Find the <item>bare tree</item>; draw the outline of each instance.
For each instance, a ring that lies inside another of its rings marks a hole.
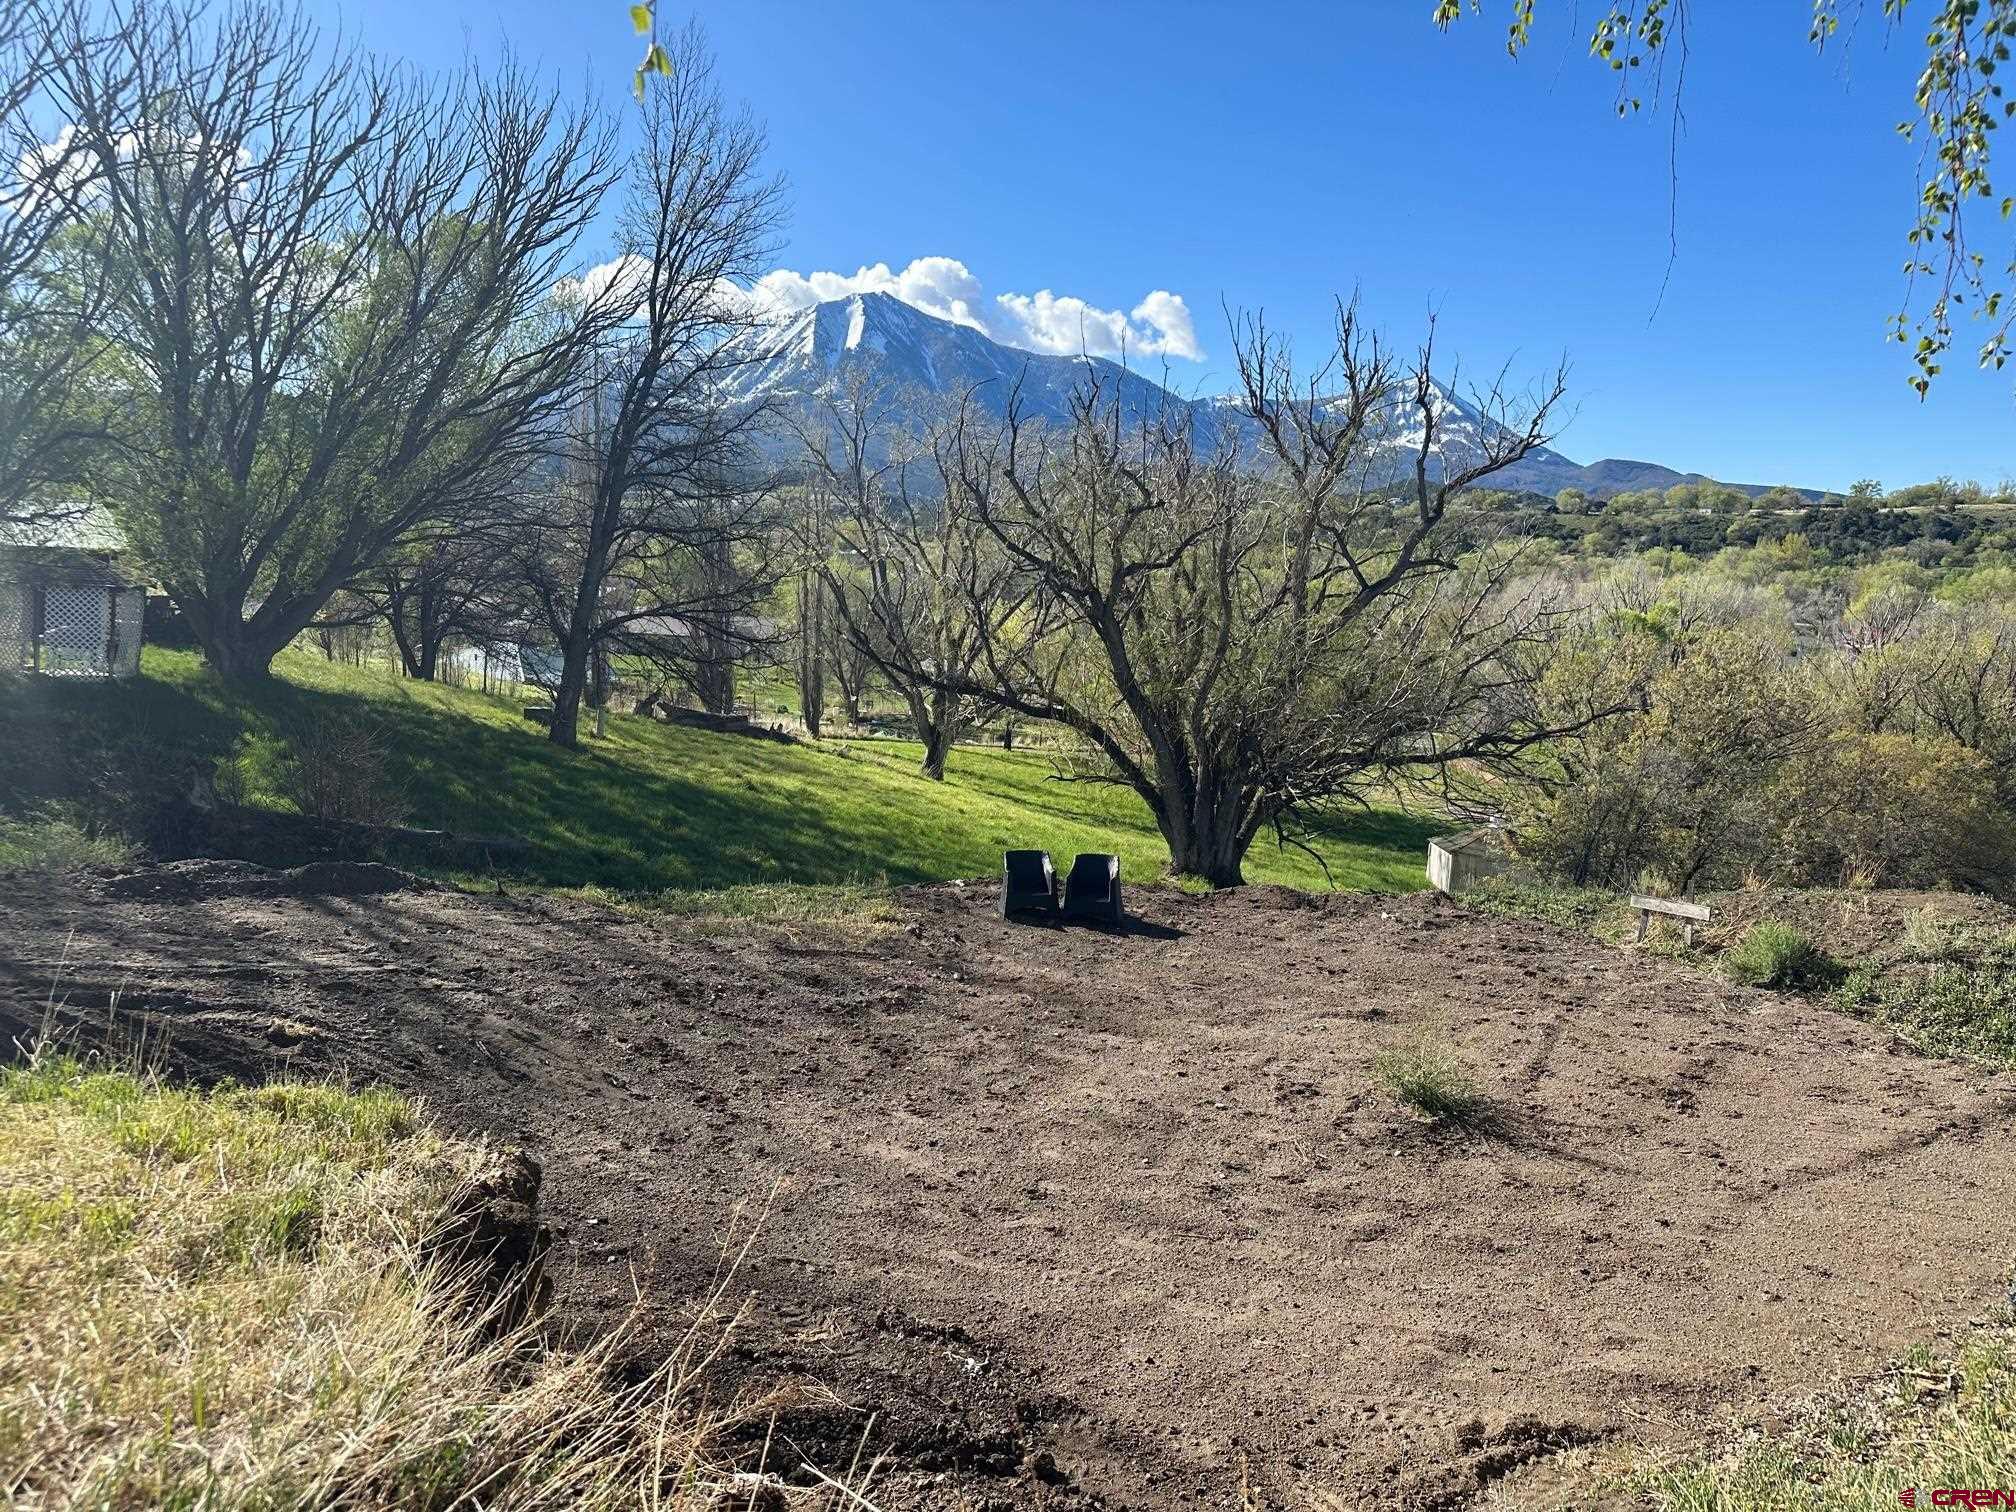
[[[74,130],[64,129],[49,110],[49,90],[71,48],[102,59],[108,46],[87,24],[82,0],[0,6],[0,526],[53,514],[74,501],[55,495],[80,481],[92,443],[103,437],[103,420],[85,400],[83,378],[103,352],[98,329],[109,286],[108,263],[93,250],[84,218],[96,181],[91,157]],[[131,80],[116,77],[106,83],[113,94],[128,94]]]
[[[386,625],[407,676],[425,680],[436,679],[443,649],[452,641],[488,644],[514,638],[528,611],[514,546],[509,538],[474,523],[433,532],[402,545],[351,586],[348,595]]]
[[[1286,843],[1370,787],[1433,780],[1457,764],[1501,770],[1564,726],[1542,718],[1532,691],[1566,613],[1517,571],[1518,551],[1491,545],[1482,522],[1453,507],[1464,492],[1543,445],[1563,379],[1516,403],[1498,386],[1478,397],[1485,423],[1464,425],[1431,374],[1432,341],[1403,364],[1340,305],[1332,354],[1313,375],[1299,376],[1286,349],[1255,319],[1236,329],[1244,420],[1263,438],[1264,468],[1254,468],[1235,428],[1200,436],[1192,407],[1130,421],[1092,383],[1076,399],[1075,422],[1063,435],[1042,431],[1012,401],[1003,430],[963,427],[953,479],[966,507],[1064,620],[1063,637],[1031,633],[1035,616],[989,628],[980,690],[1013,711],[1073,728],[1105,758],[1094,779],[1121,782],[1142,795],[1169,845],[1172,871],[1233,886],[1254,837],[1269,828]],[[1565,719],[1570,728],[1609,712],[1592,708]]]
[[[1004,552],[953,484],[958,452],[956,429],[923,426],[924,401],[891,395],[858,374],[822,395],[798,431],[817,486],[834,498],[829,550],[818,557],[840,630],[904,701],[924,750],[919,771],[934,781],[943,780],[951,746],[961,730],[989,701],[978,678],[989,640],[1023,615],[1035,582]]]
[[[299,13],[254,5],[209,14],[186,0],[138,0],[114,13],[111,39],[95,46],[74,27],[50,87],[94,173],[90,225],[112,272],[105,372],[116,417],[102,484],[136,546],[157,570],[220,674],[255,679],[331,597],[422,524],[466,515],[502,493],[544,446],[566,406],[569,382],[607,304],[559,315],[550,293],[614,177],[609,128],[587,108],[567,109],[515,69],[430,80],[362,53],[330,48]]]
[[[754,612],[779,578],[770,555],[775,509],[752,447],[761,411],[728,401],[723,383],[744,358],[733,338],[758,320],[736,286],[760,273],[780,219],[781,185],[760,171],[765,138],[754,121],[725,107],[699,31],[690,28],[672,48],[673,74],[643,103],[641,143],[632,161],[619,256],[606,275],[609,288],[633,317],[608,334],[587,372],[587,388],[570,423],[570,479],[545,503],[558,517],[533,521],[525,536],[527,572],[562,659],[549,738],[572,747],[595,660],[617,653],[648,659],[698,691],[707,707],[732,706],[734,660],[772,635]]]

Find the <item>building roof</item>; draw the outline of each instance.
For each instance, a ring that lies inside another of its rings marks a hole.
[[[55,549],[117,554],[127,548],[126,538],[104,505],[92,501],[75,500],[43,503],[28,506],[25,516],[17,518],[0,517],[0,549]]]
[[[698,633],[689,619],[678,615],[641,616],[623,626],[623,633],[636,636],[675,640],[691,638]],[[777,621],[767,616],[738,615],[731,618],[732,634],[737,638],[753,641],[773,639],[777,633]]]
[[[1445,851],[1453,853],[1471,849],[1493,849],[1502,848],[1507,838],[1507,833],[1500,825],[1488,824],[1469,830],[1430,838],[1430,844]]]

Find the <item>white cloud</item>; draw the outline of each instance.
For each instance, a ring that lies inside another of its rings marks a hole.
[[[944,256],[918,258],[896,272],[886,262],[861,267],[852,275],[821,271],[804,274],[782,268],[763,276],[750,291],[756,303],[782,314],[856,293],[885,292],[931,314],[976,329],[1005,344],[1051,354],[1087,353],[1106,357],[1167,357],[1200,362],[1204,357],[1188,307],[1180,295],[1155,289],[1128,312],[1099,308],[1079,298],[1042,290],[1033,295],[1006,293],[988,298],[979,279],[960,261]]]
[[[13,180],[0,195],[0,200],[11,212],[35,209],[52,196],[89,202],[102,193],[102,178],[113,169],[79,133],[75,123],[65,123],[52,141],[31,144],[16,155]],[[131,129],[113,140],[114,163],[126,163],[139,155],[144,139],[153,157],[164,160],[170,151],[179,151],[187,164],[203,160],[213,181],[222,181],[241,201],[248,192],[238,170],[250,167],[254,160],[250,150],[240,145],[221,163],[218,158],[222,142],[205,143],[198,135],[167,135],[145,139]]]
[[[641,318],[650,289],[650,263],[639,254],[626,253],[591,267],[577,277],[562,278],[556,285],[554,293],[566,299],[593,302],[608,299],[619,301],[626,318]],[[752,292],[725,278],[717,279],[713,291],[720,313],[726,318],[744,318],[751,307]]]
[[[598,301],[613,292],[616,297],[626,299],[633,309],[643,301],[649,265],[643,257],[627,253],[588,269],[579,281],[580,292],[587,300]]]

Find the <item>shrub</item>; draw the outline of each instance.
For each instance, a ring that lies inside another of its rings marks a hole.
[[[1789,875],[1813,882],[1903,888],[1955,883],[1988,887],[2005,886],[2016,861],[2016,824],[1998,802],[1993,766],[1982,756],[1940,736],[1838,732],[1804,758],[1789,765],[1773,792],[1776,840]]]
[[[50,872],[74,872],[89,866],[123,863],[131,858],[133,848],[123,838],[112,834],[91,835],[66,810],[52,805],[22,818],[0,818],[0,868],[20,868]]]
[[[1783,989],[1813,984],[1836,974],[1831,961],[1806,934],[1791,926],[1767,919],[1752,926],[1724,958],[1725,969],[1737,980],[1756,987]]]
[[[1927,1053],[1967,1057],[2016,1068],[2016,964],[2000,953],[1992,953],[1975,963],[1945,962],[1880,974],[1869,968],[1852,973],[1837,990],[1836,1003],[1844,1010],[1874,1019]]]
[[[276,772],[276,788],[303,814],[319,820],[377,825],[399,824],[409,812],[406,794],[390,773],[390,739],[381,725],[367,718],[316,713],[299,718],[289,730]]]
[[[1449,1050],[1423,1041],[1381,1049],[1372,1060],[1372,1075],[1404,1103],[1433,1120],[1460,1123],[1478,1122],[1486,1108],[1486,1100],[1465,1065]]]

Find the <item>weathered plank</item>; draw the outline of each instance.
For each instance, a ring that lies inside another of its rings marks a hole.
[[[1657,913],[1676,917],[1684,921],[1682,927],[1684,942],[1690,948],[1694,945],[1695,923],[1711,921],[1713,917],[1712,909],[1706,906],[1683,901],[1633,895],[1629,900],[1631,906],[1638,910],[1638,922],[1635,938],[1641,942],[1646,938],[1652,914]]]
[[[1685,901],[1664,899],[1634,895],[1629,900],[1630,906],[1635,909],[1666,914],[1702,922],[1712,921],[1713,912],[1710,907]]]

